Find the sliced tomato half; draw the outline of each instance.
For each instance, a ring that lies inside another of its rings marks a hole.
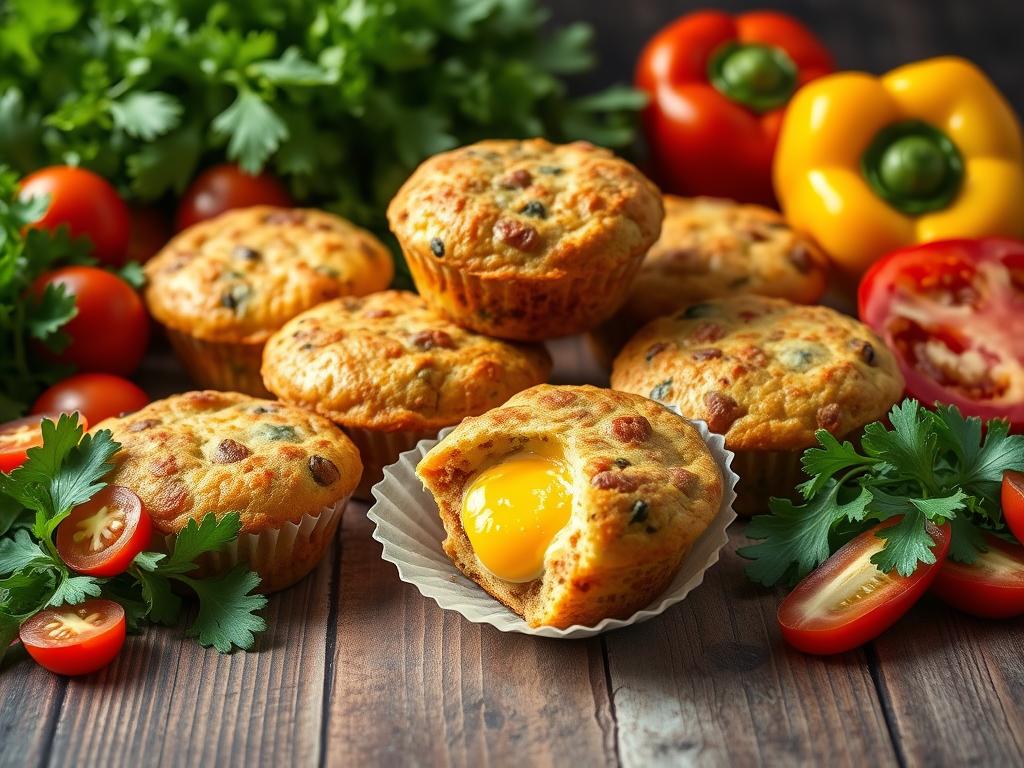
[[[1015,430],[1024,429],[1024,242],[999,238],[939,241],[894,252],[875,263],[862,280],[859,292],[859,315],[895,351],[910,394],[928,405],[937,401],[957,405],[966,415],[1009,418]]]
[[[46,419],[56,422],[61,414],[57,412],[44,411],[30,416],[5,423],[0,426],[0,472],[8,473],[20,466],[27,460],[27,451],[31,448],[41,445],[43,441],[41,429],[41,422]],[[84,430],[89,428],[85,418],[80,413],[79,422]]]
[[[968,614],[988,618],[1005,618],[1024,614],[1024,547],[1003,540],[990,534],[985,536],[988,552],[980,553],[974,563],[966,564],[947,559],[939,570],[931,591],[948,604]]]
[[[949,525],[937,526],[927,523],[927,531],[935,543],[932,551],[936,559],[934,564],[919,563],[913,574],[905,578],[894,570],[887,574],[879,570],[869,559],[884,547],[884,540],[875,535],[880,530],[899,521],[895,517],[861,534],[841,548],[817,569],[804,578],[779,606],[778,617],[784,639],[799,650],[815,654],[834,654],[851,650],[876,637],[899,619],[930,586],[947,554],[950,538]]]
[[[22,643],[35,661],[51,672],[66,675],[83,675],[96,671],[110,663],[120,651],[125,641],[126,625],[124,610],[118,603],[104,599],[90,599],[78,605],[44,609],[25,621],[20,627],[19,634]]]
[[[68,517],[59,524],[56,534],[57,551],[66,564],[76,572],[99,577],[111,577],[126,571],[136,555],[145,550],[150,541],[151,521],[138,496],[123,486],[111,485],[103,488],[87,502],[74,508]]]

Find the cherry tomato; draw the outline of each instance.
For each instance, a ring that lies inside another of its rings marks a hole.
[[[27,450],[42,444],[41,422],[46,419],[56,422],[60,416],[59,412],[37,412],[33,415],[0,425],[0,472],[8,473],[17,468],[27,460]],[[88,422],[85,416],[79,414],[79,422],[85,431],[88,427]]]
[[[852,649],[876,637],[900,618],[930,586],[947,554],[950,538],[949,524],[939,527],[928,523],[927,530],[935,543],[932,550],[937,563],[929,565],[920,563],[911,576],[903,577],[896,570],[884,575],[869,559],[884,547],[884,541],[876,536],[878,530],[897,523],[895,518],[869,529],[846,544],[817,569],[804,578],[779,606],[778,617],[784,639],[799,650],[815,654],[836,654]]]
[[[132,287],[112,273],[93,267],[71,266],[41,275],[33,285],[34,292],[38,297],[48,284],[62,285],[75,298],[78,314],[62,328],[71,338],[71,343],[58,355],[49,355],[60,361],[72,364],[81,372],[97,371],[129,376],[137,367],[146,349],[149,335],[149,322],[142,301]]]
[[[126,261],[134,261],[140,263],[144,263],[161,250],[170,238],[170,224],[164,211],[154,206],[140,206],[131,208],[130,216],[131,220],[130,235]]]
[[[223,164],[209,168],[198,176],[186,191],[179,205],[176,218],[176,227],[178,231],[232,209],[263,205],[290,207],[293,203],[286,189],[280,181],[266,173],[255,176],[246,173],[234,164]]]
[[[1012,471],[1004,472],[1001,494],[1001,501],[1004,520],[1009,529],[1018,540],[1024,542],[1024,472]]]
[[[126,379],[106,373],[85,373],[72,376],[54,385],[42,393],[33,406],[32,413],[55,412],[78,412],[85,415],[91,424],[98,424],[102,420],[138,410],[150,402],[144,390]]]
[[[1024,242],[998,238],[940,241],[897,251],[876,262],[863,278],[859,292],[859,314],[894,350],[910,394],[928,405],[937,401],[957,405],[965,414],[985,418],[1008,417],[1015,431],[1024,429],[1024,335],[1020,321],[1024,314]]]
[[[129,210],[112,185],[92,171],[70,166],[53,166],[39,170],[23,179],[20,186],[21,199],[48,194],[50,201],[46,213],[33,226],[52,230],[66,223],[73,237],[87,237],[93,244],[92,255],[104,264],[119,266],[126,262],[130,231]]]
[[[111,485],[103,488],[87,502],[76,507],[58,526],[56,534],[57,551],[66,564],[76,572],[99,577],[112,577],[127,570],[135,556],[146,549],[150,541],[151,521],[138,496],[125,486]]]
[[[19,635],[22,643],[35,661],[51,672],[64,675],[82,675],[94,672],[109,664],[119,653],[125,641],[126,625],[124,610],[118,603],[104,599],[90,599],[78,605],[44,609],[27,620],[20,626]]]
[[[988,552],[979,554],[974,563],[966,564],[947,559],[943,564],[930,590],[948,604],[968,614],[988,618],[1005,618],[1024,614],[1024,547],[1010,543],[991,535],[985,535]]]

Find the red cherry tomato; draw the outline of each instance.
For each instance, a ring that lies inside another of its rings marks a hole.
[[[135,556],[146,549],[150,541],[151,521],[138,496],[126,487],[113,485],[104,487],[87,502],[74,508],[68,517],[59,524],[56,533],[56,546],[61,557],[70,568],[79,573],[105,578],[115,576],[127,570]]]
[[[27,620],[20,626],[19,635],[22,643],[35,661],[51,672],[64,675],[84,675],[98,670],[110,663],[120,651],[125,641],[126,627],[124,610],[118,603],[104,599],[90,599],[78,605],[44,609]]]
[[[22,199],[46,195],[51,199],[45,215],[33,225],[45,229],[54,229],[66,223],[73,237],[87,237],[93,244],[92,255],[104,264],[119,266],[126,262],[130,231],[129,210],[112,185],[96,174],[85,169],[68,166],[51,166],[31,174],[21,181],[20,194]]]
[[[947,559],[943,564],[930,590],[948,604],[968,614],[988,618],[1005,618],[1024,614],[1024,547],[1010,543],[991,535],[986,535],[987,552],[979,554],[974,563],[966,564]]]
[[[8,473],[20,466],[27,460],[27,450],[42,444],[41,422],[45,419],[56,421],[60,418],[60,412],[37,412],[33,415],[0,425],[0,472]],[[85,431],[88,427],[88,422],[85,416],[79,414],[79,422]]]
[[[1004,520],[1012,533],[1018,540],[1024,542],[1024,472],[1010,470],[1004,473],[1001,492],[1001,501]]]
[[[863,278],[859,292],[859,314],[895,352],[910,394],[928,405],[937,401],[957,405],[964,414],[985,418],[1008,417],[1015,430],[1024,429],[1024,335],[1021,331],[1024,314],[1024,242],[998,238],[936,242],[897,251],[876,262]]]
[[[68,293],[74,296],[78,313],[63,329],[71,338],[71,343],[59,355],[51,355],[60,361],[72,364],[80,371],[99,371],[125,376],[130,375],[137,367],[146,349],[149,335],[149,322],[142,301],[132,287],[112,273],[92,267],[71,266],[41,275],[32,288],[38,297],[48,284],[62,285]]]
[[[72,376],[50,387],[39,397],[33,406],[32,413],[55,412],[78,412],[85,415],[91,424],[97,424],[105,419],[138,410],[149,403],[149,398],[143,390],[127,379],[104,373],[86,373]]]
[[[912,575],[903,578],[896,570],[884,575],[869,559],[884,547],[884,541],[875,535],[880,529],[897,523],[898,519],[893,519],[862,533],[833,554],[824,564],[804,578],[779,606],[778,617],[784,639],[799,650],[815,654],[833,654],[847,651],[873,639],[898,620],[930,586],[947,554],[950,538],[949,524],[939,527],[928,523],[927,530],[935,543],[932,550],[937,563],[929,565],[920,563]]]
[[[144,263],[161,250],[170,238],[170,224],[164,211],[154,206],[132,207],[130,215],[131,219],[130,239],[127,251],[127,261]]]
[[[246,173],[234,164],[223,164],[209,168],[197,177],[186,191],[179,205],[176,218],[176,227],[178,231],[232,209],[263,205],[290,207],[293,203],[286,189],[280,181],[266,173],[255,176]]]

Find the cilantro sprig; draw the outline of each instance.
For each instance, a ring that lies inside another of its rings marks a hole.
[[[1005,470],[1024,468],[1024,435],[1010,435],[1007,421],[996,419],[984,423],[977,417],[965,418],[955,406],[937,405],[933,411],[922,407],[916,400],[909,399],[893,407],[889,415],[890,428],[879,421],[866,426],[859,450],[850,441],[840,442],[824,429],[817,433],[819,446],[805,451],[801,462],[809,479],[798,487],[805,503],[799,506],[787,499],[771,499],[771,514],[753,517],[745,534],[758,542],[738,550],[741,555],[751,560],[746,569],[750,578],[765,585],[796,582],[827,559],[832,552],[868,527],[898,516],[901,520],[879,532],[886,544],[871,560],[880,570],[909,576],[920,563],[934,563],[933,540],[926,530],[926,521],[951,524],[950,558],[970,564],[985,547],[981,531],[1002,529],[999,489]]]
[[[183,610],[182,598],[170,586],[173,580],[189,588],[198,599],[198,613],[186,633],[222,652],[251,648],[256,634],[267,627],[258,613],[266,604],[266,597],[252,593],[260,584],[259,577],[241,564],[218,578],[199,578],[197,560],[207,553],[216,552],[237,538],[241,525],[238,514],[206,515],[200,522],[190,521],[176,538],[168,553],[140,552],[126,573],[108,580],[74,573],[62,560],[53,542],[54,532],[75,506],[86,502],[105,486],[104,478],[112,468],[112,459],[120,447],[108,429],[86,435],[76,415],[62,415],[57,422],[42,421],[43,444],[29,450],[27,462],[9,474],[0,473],[0,661],[22,622],[47,606],[74,605],[101,594],[122,604],[131,628],[137,630],[145,621],[169,625],[179,623]]]

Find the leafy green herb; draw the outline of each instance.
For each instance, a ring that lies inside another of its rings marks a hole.
[[[769,586],[779,582],[794,583],[826,560],[841,545],[876,523],[900,516],[899,522],[879,532],[886,545],[871,558],[881,571],[911,575],[919,562],[932,563],[934,542],[926,529],[926,521],[952,524],[951,558],[970,564],[985,547],[981,531],[1002,529],[999,491],[1004,471],[1024,468],[1024,436],[1010,436],[1007,421],[964,418],[956,407],[940,405],[933,411],[923,408],[913,399],[893,407],[889,417],[892,429],[879,422],[866,426],[859,451],[849,442],[841,443],[823,429],[817,435],[820,446],[806,450],[801,462],[810,479],[798,487],[807,503],[798,506],[786,499],[771,499],[771,514],[754,517],[745,531],[748,537],[759,541],[740,550],[740,554],[752,561],[746,569],[751,579]]]
[[[251,594],[259,584],[258,576],[242,566],[218,578],[204,579],[189,575],[197,569],[195,560],[205,553],[214,552],[235,539],[241,527],[237,512],[218,517],[211,513],[200,522],[190,521],[167,553],[140,552],[128,572],[109,580],[73,573],[61,559],[53,540],[55,530],[74,507],[87,501],[106,485],[103,480],[112,467],[111,460],[120,447],[108,430],[85,435],[76,415],[64,415],[56,422],[42,421],[43,444],[29,450],[27,462],[9,474],[0,474],[0,512],[16,511],[5,533],[0,533],[0,661],[22,622],[47,606],[79,603],[101,594],[122,604],[130,627],[137,630],[144,621],[175,625],[181,616],[182,599],[170,589],[172,579],[187,585],[199,599],[199,614],[187,633],[223,652],[252,646],[255,633],[265,629],[265,622],[255,613],[267,604],[264,596]]]

